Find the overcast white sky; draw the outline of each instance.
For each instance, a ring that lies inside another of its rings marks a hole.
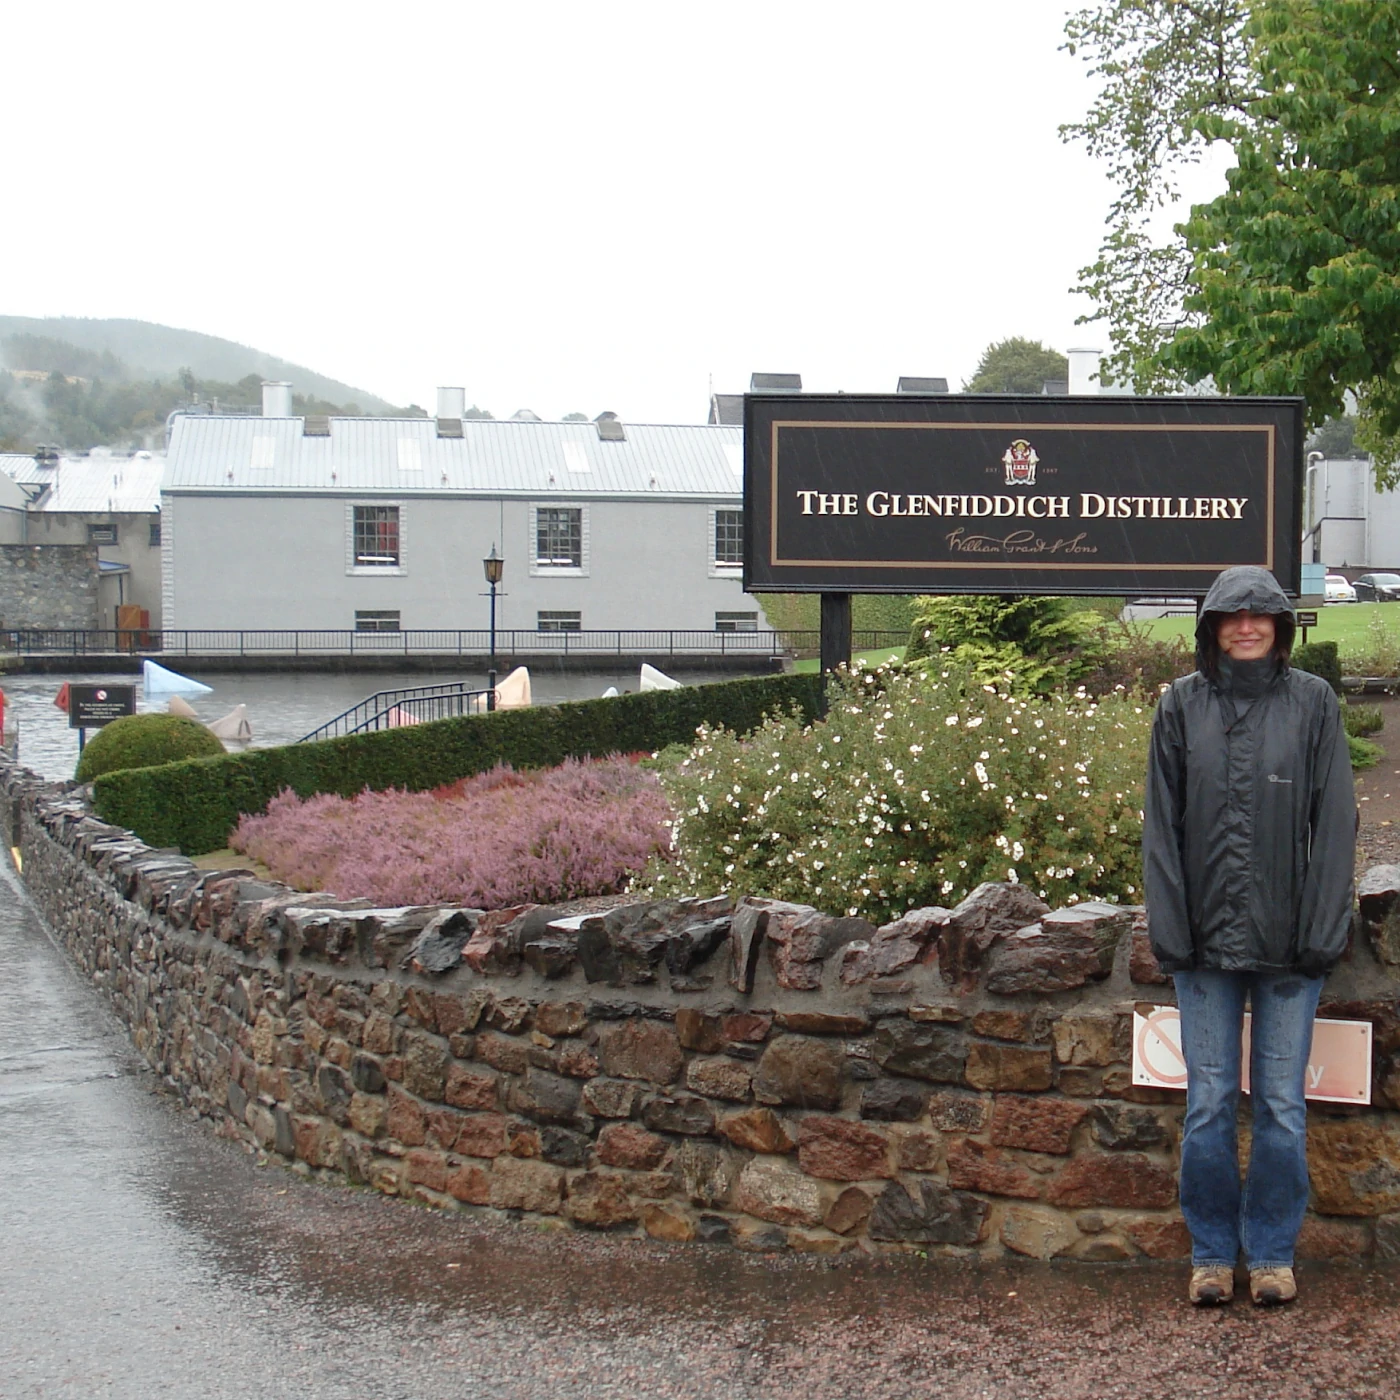
[[[397,401],[431,405],[434,385],[456,384],[499,417],[526,405],[546,417],[611,409],[633,421],[703,421],[709,389],[742,391],[752,369],[802,372],[807,389],[891,391],[899,374],[946,375],[958,389],[990,340],[1021,333],[1063,349],[1104,337],[1073,322],[1086,305],[1068,289],[1096,250],[1110,193],[1100,169],[1056,134],[1092,97],[1083,63],[1058,51],[1065,7],[1056,0],[810,0],[395,3],[309,0],[201,5],[109,1],[5,7],[6,215],[0,240],[0,312],[138,318],[227,336]]]

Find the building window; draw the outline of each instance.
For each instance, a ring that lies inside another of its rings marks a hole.
[[[537,630],[541,632],[581,632],[581,611],[538,611],[537,616]]]
[[[88,524],[88,531],[89,543],[97,545],[116,545],[118,541],[118,533],[116,524]]]
[[[539,507],[536,511],[536,566],[581,569],[583,556],[582,539],[582,511],[578,508]]]
[[[758,627],[758,612],[715,612],[715,632],[756,632]]]
[[[399,632],[401,628],[401,613],[397,610],[355,610],[355,632]]]
[[[743,566],[743,510],[716,509],[714,513],[714,562],[719,566]]]
[[[398,506],[358,506],[353,506],[353,563],[356,568],[397,568],[400,563],[400,512]]]
[[[149,533],[148,544],[152,547],[159,547],[162,541],[161,532],[161,521],[158,516],[149,522]]]

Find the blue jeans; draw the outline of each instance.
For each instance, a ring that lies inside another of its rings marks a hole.
[[[1248,1268],[1291,1266],[1309,1194],[1306,1148],[1305,1076],[1322,979],[1295,974],[1198,970],[1174,974],[1187,1072],[1187,1109],[1181,1147],[1180,1202],[1193,1244],[1193,1265],[1234,1266],[1242,1249]],[[1252,1014],[1250,1073],[1253,1127],[1249,1166],[1241,1189],[1237,1141],[1237,1116],[1241,1076],[1241,1038],[1246,997]]]

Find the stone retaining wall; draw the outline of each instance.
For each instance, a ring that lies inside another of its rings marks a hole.
[[[918,1250],[941,1254],[1106,1260],[1183,1257],[1188,1243],[1175,1203],[1182,1095],[1132,1086],[1129,1036],[1134,1002],[1172,999],[1147,947],[1140,911],[1095,904],[1051,912],[1020,886],[983,886],[955,910],[922,909],[885,928],[772,901],[678,901],[561,918],[549,910],[377,909],[269,884],[244,871],[207,872],[95,819],[80,794],[1,766],[2,811],[29,891],[72,957],[108,995],[140,1051],[188,1104],[229,1134],[306,1172],[342,1177],[443,1208],[492,1210],[552,1223],[767,1250]],[[1376,1025],[1375,1108],[1313,1107],[1310,1123],[1315,1199],[1300,1245],[1304,1256],[1400,1255],[1400,992],[1387,966],[1400,960],[1400,867],[1370,873],[1354,952],[1329,983],[1323,1013],[1368,1018]]]

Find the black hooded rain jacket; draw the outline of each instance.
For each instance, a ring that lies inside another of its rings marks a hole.
[[[1297,621],[1287,597],[1269,571],[1253,566],[1228,569],[1211,587],[1196,631],[1198,671],[1175,682],[1161,697],[1154,719],[1146,787],[1143,846],[1149,938],[1163,970],[1299,971],[1314,977],[1328,972],[1346,950],[1351,915],[1357,815],[1349,753],[1337,698],[1325,680],[1268,659],[1233,663],[1222,654],[1214,677],[1208,675],[1208,651],[1220,616],[1243,610],[1275,616],[1277,644],[1290,649]]]

